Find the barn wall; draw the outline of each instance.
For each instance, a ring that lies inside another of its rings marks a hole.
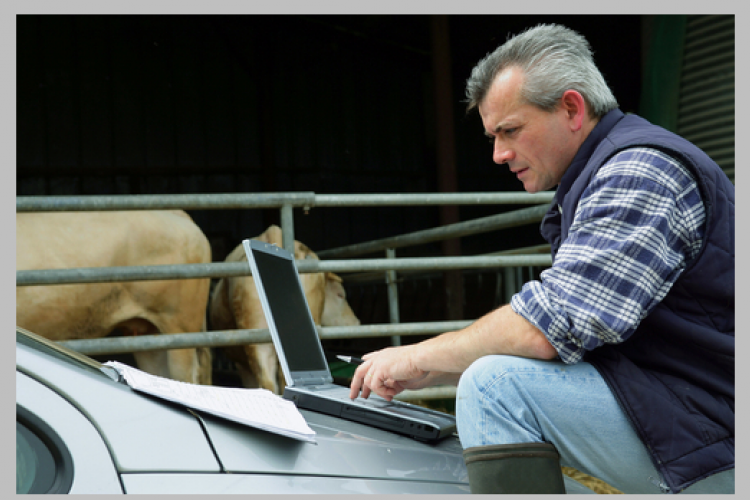
[[[131,194],[294,191],[314,191],[320,193],[437,192],[434,100],[429,16],[17,16],[17,92],[17,194]],[[520,183],[493,165],[476,116],[465,117],[461,102],[464,82],[473,64],[512,32],[541,21],[561,21],[587,34],[595,45],[601,31],[631,33],[631,52],[638,61],[638,16],[600,16],[595,23],[586,16],[451,16],[449,20],[459,191],[520,190]],[[430,227],[438,223],[437,208],[400,208],[316,209],[308,215],[296,214],[298,237],[317,250]],[[268,224],[279,221],[275,210],[240,213],[236,211],[192,213],[213,243],[215,260],[221,260],[241,238],[260,233]],[[480,250],[487,251],[539,243],[537,231],[516,231],[518,242],[500,238]],[[637,73],[612,65],[610,80],[624,88],[637,88]],[[514,207],[461,207],[461,219],[465,220]],[[597,49],[604,66],[613,57],[611,44],[600,43]],[[441,252],[438,246],[419,250],[421,254]]]
[[[425,174],[425,113],[429,66],[429,55],[395,49],[362,51],[360,47],[348,47],[335,37],[316,36],[315,24],[302,34],[299,19],[228,18],[125,16],[21,16],[18,20],[19,43],[18,134],[18,194],[109,194],[298,191],[337,193],[405,191],[435,191],[434,175]],[[322,224],[325,217],[301,216],[297,235],[315,248],[329,247],[377,237],[388,224],[391,234],[416,228],[414,219],[432,219],[427,209],[362,209],[356,214],[367,219],[369,224],[352,224],[344,211],[338,211],[335,224]],[[238,238],[257,234],[279,217],[275,212],[227,213],[193,214],[217,247],[215,257],[220,260]]]

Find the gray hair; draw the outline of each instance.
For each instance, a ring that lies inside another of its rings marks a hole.
[[[519,67],[525,76],[520,95],[526,102],[546,111],[554,110],[564,92],[571,89],[579,92],[587,103],[590,116],[600,117],[619,106],[601,73],[594,63],[589,43],[583,36],[565,26],[541,24],[508,39],[505,43],[481,60],[474,68],[467,82],[466,93],[467,111],[479,106],[485,98],[496,76],[509,67]]]

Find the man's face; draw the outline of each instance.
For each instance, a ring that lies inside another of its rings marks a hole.
[[[550,189],[558,185],[565,171],[570,164],[580,145],[570,127],[570,115],[562,106],[550,113],[524,102],[519,93],[524,76],[519,69],[511,67],[505,70],[497,76],[485,98],[478,107],[486,134],[494,145],[493,160],[498,164],[506,164],[523,184],[526,191],[533,193]]]

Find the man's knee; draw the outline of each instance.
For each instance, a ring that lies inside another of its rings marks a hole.
[[[480,396],[488,390],[499,390],[503,380],[515,373],[529,370],[534,371],[536,366],[540,363],[550,363],[542,361],[507,355],[489,355],[478,359],[465,370],[459,381],[457,398],[466,398]]]
[[[457,405],[461,405],[464,402],[474,402],[481,398],[483,393],[489,385],[492,385],[502,365],[502,359],[507,356],[492,355],[483,357],[476,360],[464,371],[460,378],[457,391]]]
[[[464,373],[459,382],[456,403],[456,414],[460,439],[464,447],[480,446],[487,444],[502,444],[540,441],[540,433],[533,420],[529,422],[529,417],[535,410],[533,401],[529,401],[529,394],[533,394],[535,385],[539,383],[539,374],[548,370],[542,363],[550,363],[530,359],[504,355],[492,355],[478,359]]]
[[[534,360],[505,355],[488,355],[474,361],[464,372],[459,381],[457,392],[456,411],[460,412],[467,407],[475,408],[482,405],[485,399],[489,397],[493,401],[497,401],[499,394],[506,390],[513,390],[514,384],[504,383],[512,378],[514,373],[520,369],[523,370],[523,365]]]

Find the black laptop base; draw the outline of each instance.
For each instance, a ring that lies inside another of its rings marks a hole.
[[[455,417],[438,411],[416,406],[401,402],[396,402],[392,405],[388,404],[386,400],[376,396],[371,396],[372,400],[362,399],[357,400],[359,404],[348,405],[339,401],[327,400],[318,396],[313,398],[309,393],[296,391],[294,387],[285,387],[283,398],[293,401],[297,407],[304,409],[338,417],[407,436],[425,442],[435,442],[452,435],[456,432]],[[442,430],[433,423],[426,420],[418,420],[419,414],[429,412],[443,420]],[[399,418],[387,412],[378,412],[376,407],[380,404],[387,404],[390,412],[401,413],[410,416],[410,420]],[[360,404],[366,404],[371,408],[363,409]]]

